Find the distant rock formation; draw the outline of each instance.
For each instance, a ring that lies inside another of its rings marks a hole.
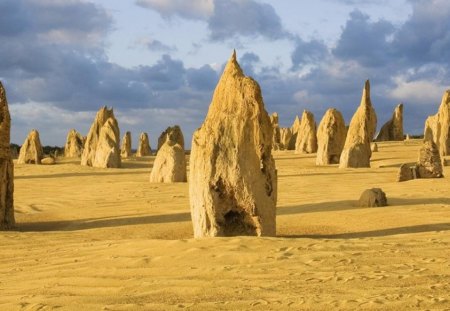
[[[143,132],[140,134],[138,147],[136,155],[138,157],[148,156],[151,155],[151,149],[149,141],[148,134],[144,132]]]
[[[13,195],[14,191],[14,165],[11,157],[10,144],[10,133],[11,121],[5,89],[0,81],[0,191],[0,230],[5,230],[13,228],[15,225],[14,210],[14,199]]]
[[[120,150],[119,146],[120,134],[118,123],[114,116],[113,109],[108,110],[106,106],[100,109],[97,113],[94,121],[91,127],[86,140],[84,150],[81,159],[81,165],[103,168],[119,168],[121,164]]]
[[[279,124],[279,117],[277,112],[275,112],[270,115],[270,120],[272,127],[273,136],[272,137],[272,146],[273,150],[282,150],[281,141],[281,136]]]
[[[383,125],[380,131],[375,140],[376,141],[404,141],[403,128],[403,103],[397,105],[394,111],[391,119]]]
[[[370,85],[369,80],[367,80],[364,87],[360,105],[353,116],[349,126],[345,144],[341,155],[339,167],[342,168],[351,168],[370,167],[371,149],[370,144],[372,141],[376,129],[377,119],[375,111],[372,106],[370,98]]]
[[[372,154],[374,152],[378,152],[378,144],[376,142],[372,142],[370,146],[371,146],[371,150]]]
[[[317,143],[318,145],[316,161],[316,165],[338,164],[342,150],[344,146],[347,131],[346,129],[345,122],[341,113],[337,110],[333,108],[329,108],[325,113],[319,125],[317,133]]]
[[[314,119],[314,115],[310,111],[304,110],[302,115],[300,127],[298,131],[295,148],[295,153],[306,153],[308,154],[317,152],[317,141],[316,124]]]
[[[289,146],[292,138],[292,132],[290,128],[280,128],[280,149],[283,150],[289,150]]]
[[[67,137],[64,152],[64,156],[70,158],[75,157],[79,157],[82,155],[84,146],[84,137],[74,129],[71,129],[68,134]]]
[[[122,140],[121,151],[121,158],[126,158],[130,157],[132,153],[131,150],[132,143],[131,139],[131,133],[128,131],[127,131],[124,136]]]
[[[177,125],[172,126],[174,127],[169,127],[164,131],[161,134],[158,139],[158,151],[161,147],[168,139],[167,140],[168,135],[171,135],[176,143],[180,145],[183,150],[184,150],[184,137],[180,127]]]
[[[227,64],[215,90],[207,115],[203,124],[193,135],[190,165],[189,187],[191,211],[195,237],[248,235],[255,236],[276,236],[276,213],[277,179],[275,164],[272,154],[272,127],[269,116],[265,110],[260,88],[256,81],[245,75],[237,62],[235,52]]]
[[[153,165],[153,167],[150,176],[150,182],[155,183],[164,183],[185,182],[187,181],[186,172],[186,165],[185,154],[184,150],[177,142],[170,139],[170,136],[158,151]]]
[[[291,137],[288,148],[286,149],[291,150],[295,150],[295,146],[299,130],[300,130],[301,121],[297,115],[291,127],[292,136]]]
[[[432,140],[436,144],[441,156],[445,156],[450,155],[450,90],[447,90],[444,94],[438,111],[435,115],[428,117],[425,123],[424,136],[424,140]]]
[[[371,188],[373,189],[368,189],[363,192],[360,197],[359,202],[359,206],[362,207],[380,207],[387,206],[387,201],[386,194],[379,188]]]
[[[33,129],[28,135],[20,149],[19,158],[18,156],[17,164],[40,164],[43,157],[43,151],[38,131]]]

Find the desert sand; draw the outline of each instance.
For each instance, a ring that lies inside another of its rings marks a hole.
[[[420,139],[403,142],[379,142],[379,152],[372,154],[371,168],[339,169],[336,165],[315,167],[315,154],[296,154],[292,151],[274,152],[278,174],[277,238],[242,237],[194,239],[189,208],[188,183],[153,184],[147,182],[154,156],[123,160],[122,169],[104,169],[80,166],[80,160],[60,159],[54,166],[15,165],[15,207],[17,231],[0,232],[0,310],[183,310],[296,310],[377,309],[381,310],[450,309],[450,167],[444,167],[444,179],[418,179],[400,183],[396,181],[399,164],[416,162],[421,144]],[[386,193],[389,206],[377,208],[357,208],[357,200],[364,189],[379,187]]]

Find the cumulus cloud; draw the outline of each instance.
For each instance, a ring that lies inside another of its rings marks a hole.
[[[186,19],[201,20],[206,22],[209,32],[209,39],[213,41],[219,41],[229,39],[235,39],[240,36],[249,37],[253,37],[260,36],[272,40],[286,38],[290,38],[292,35],[284,29],[280,18],[271,5],[253,0],[137,0],[136,4],[142,7],[154,10],[164,17],[178,16]]]
[[[392,51],[391,44],[388,40],[389,36],[393,34],[395,30],[394,26],[390,22],[382,20],[374,22],[370,21],[370,17],[357,10],[350,13],[350,18],[347,22],[344,28],[336,47],[333,51],[334,55],[342,59],[355,60],[366,66],[374,67],[384,64],[392,57]]]

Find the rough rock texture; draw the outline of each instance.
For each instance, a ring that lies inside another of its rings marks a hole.
[[[114,116],[113,109],[108,110],[106,106],[99,110],[89,132],[85,143],[85,147],[81,159],[81,165],[103,168],[119,168],[121,164],[120,150],[119,146],[120,134],[117,121]]]
[[[316,161],[316,165],[338,164],[345,141],[347,132],[342,114],[337,110],[333,108],[329,108],[325,113],[319,125],[317,133],[317,143],[318,145]]]
[[[284,150],[288,150],[289,149],[289,145],[292,137],[292,132],[290,128],[280,128],[280,149]]]
[[[38,131],[33,129],[28,135],[20,149],[19,158],[18,156],[17,164],[40,164],[43,157],[43,151]]]
[[[371,143],[371,152],[378,152],[378,144],[374,142],[375,143]]]
[[[417,167],[415,166],[411,166],[407,164],[402,164],[399,169],[398,175],[397,177],[397,181],[400,182],[406,181],[410,180],[415,179],[418,177],[417,174]]]
[[[144,132],[143,132],[140,134],[138,147],[136,154],[137,157],[141,157],[151,155],[151,149],[149,141],[148,134]]]
[[[14,190],[14,169],[10,149],[10,133],[11,121],[5,89],[0,81],[0,230],[4,230],[13,228],[15,224],[14,211],[14,200],[13,196]]]
[[[184,137],[180,127],[176,125],[172,127],[169,127],[164,131],[161,134],[158,139],[158,151],[164,143],[168,140],[168,136],[170,135],[174,140],[177,144],[179,144],[184,150]]]
[[[74,129],[71,129],[68,134],[67,137],[64,152],[64,156],[67,157],[79,157],[82,155],[84,146],[84,140],[83,136]]]
[[[409,134],[406,134],[406,136],[405,140],[410,140],[411,139]]]
[[[132,153],[131,150],[132,141],[131,140],[131,133],[128,131],[127,131],[124,136],[122,140],[121,149],[121,156],[122,158],[126,158],[130,157]]]
[[[404,141],[403,128],[403,103],[397,105],[394,111],[391,119],[383,125],[380,131],[375,140],[376,141]]]
[[[341,168],[349,168],[370,167],[371,150],[370,147],[376,129],[377,119],[375,111],[372,106],[370,98],[370,85],[368,80],[367,80],[364,87],[360,105],[353,116],[350,123],[344,147],[341,156],[339,166]]]
[[[150,176],[150,182],[159,183],[187,182],[186,171],[186,166],[185,153],[183,148],[179,144],[171,140],[167,140],[161,147],[158,151],[156,156]]]
[[[279,118],[278,113],[275,112],[270,115],[270,120],[272,127],[273,136],[272,137],[272,148],[275,150],[281,150],[283,149],[281,145],[281,136],[279,124]]]
[[[288,148],[286,149],[291,150],[295,150],[295,146],[298,134],[300,128],[301,122],[300,118],[297,115],[291,127],[292,136],[291,137]]]
[[[300,128],[298,132],[295,147],[295,153],[315,153],[317,150],[317,143],[316,124],[314,119],[314,115],[310,111],[304,110],[302,116],[301,121]]]
[[[362,207],[380,207],[387,206],[387,201],[386,194],[379,188],[371,188],[373,189],[368,189],[363,192],[360,197],[359,202],[359,206]]]
[[[41,164],[44,165],[54,165],[56,162],[55,158],[51,157],[45,157],[41,160]]]
[[[424,140],[432,140],[436,144],[440,154],[442,156],[450,155],[450,90],[447,90],[444,94],[438,111],[436,115],[428,117],[425,123],[424,136]]]
[[[441,159],[438,148],[434,142],[430,140],[425,140],[419,152],[419,158],[417,168],[418,174],[420,178],[438,178],[443,177],[443,169]]]
[[[190,165],[189,187],[191,211],[195,237],[248,235],[257,236],[276,236],[276,214],[277,180],[275,162],[272,156],[272,128],[269,116],[265,110],[260,88],[257,82],[245,75],[237,62],[235,53],[233,53],[217,85],[204,123],[193,135]]]

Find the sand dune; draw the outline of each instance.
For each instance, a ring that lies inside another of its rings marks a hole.
[[[15,206],[18,231],[0,232],[0,310],[134,310],[246,310],[377,309],[381,310],[450,309],[450,170],[445,166],[443,179],[419,179],[401,183],[395,182],[399,164],[416,161],[421,141],[413,140],[405,142],[378,142],[379,152],[373,154],[372,168],[356,169],[338,169],[337,165],[315,167],[315,155],[295,155],[292,151],[274,152],[278,173],[277,238],[238,237],[193,240],[188,199],[188,184],[152,184],[148,182],[153,157],[124,160],[122,169],[102,169],[79,166],[79,160],[66,159],[53,166],[15,165]],[[359,208],[355,204],[363,189],[380,186],[387,194],[389,207],[381,208]]]

